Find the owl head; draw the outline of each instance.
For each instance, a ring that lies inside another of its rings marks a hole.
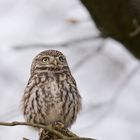
[[[31,72],[32,74],[35,70],[42,71],[53,71],[51,72],[60,71],[66,69],[68,69],[68,66],[66,58],[60,51],[54,50],[46,50],[42,52],[37,55],[33,60],[31,67]]]

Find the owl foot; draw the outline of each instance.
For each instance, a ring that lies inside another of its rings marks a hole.
[[[48,135],[48,131],[45,130],[41,128],[39,131],[39,140],[47,140]]]
[[[69,131],[61,121],[57,121],[53,123],[52,126],[54,129],[68,137],[78,137],[76,135]]]
[[[52,133],[48,131],[41,128],[39,134],[39,140],[53,140],[58,138]]]
[[[53,123],[52,126],[53,128],[57,130],[58,129],[64,129],[65,127],[65,126],[61,121],[57,121]]]
[[[65,126],[61,121],[57,121],[52,124],[52,128],[63,134],[66,134],[64,135],[68,136],[68,132],[67,134],[68,130]]]

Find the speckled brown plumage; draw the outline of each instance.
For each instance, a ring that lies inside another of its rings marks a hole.
[[[72,76],[65,57],[61,52],[54,50],[48,50],[40,53],[34,58],[32,63],[31,70],[31,75],[28,83],[25,89],[24,96],[23,95],[22,105],[25,118],[27,122],[31,122],[36,123],[48,125],[48,124],[53,123],[58,121],[62,122],[65,126],[66,128],[71,126],[76,119],[77,115],[81,108],[81,98],[78,91],[75,80],[74,80],[73,76]]]

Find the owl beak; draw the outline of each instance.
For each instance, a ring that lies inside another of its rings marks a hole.
[[[53,63],[56,67],[58,64],[57,60],[55,59],[53,62]]]

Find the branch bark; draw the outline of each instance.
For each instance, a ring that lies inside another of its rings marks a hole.
[[[40,136],[39,140],[54,140],[55,137],[55,140],[94,140],[96,139],[90,138],[78,137],[78,136],[69,130],[64,128],[59,128],[55,129],[55,127],[52,127],[52,125],[45,126],[45,125],[38,124],[26,122],[19,122],[16,121],[12,122],[0,122],[0,125],[5,126],[15,126],[20,125],[29,126],[41,129],[42,130]]]

